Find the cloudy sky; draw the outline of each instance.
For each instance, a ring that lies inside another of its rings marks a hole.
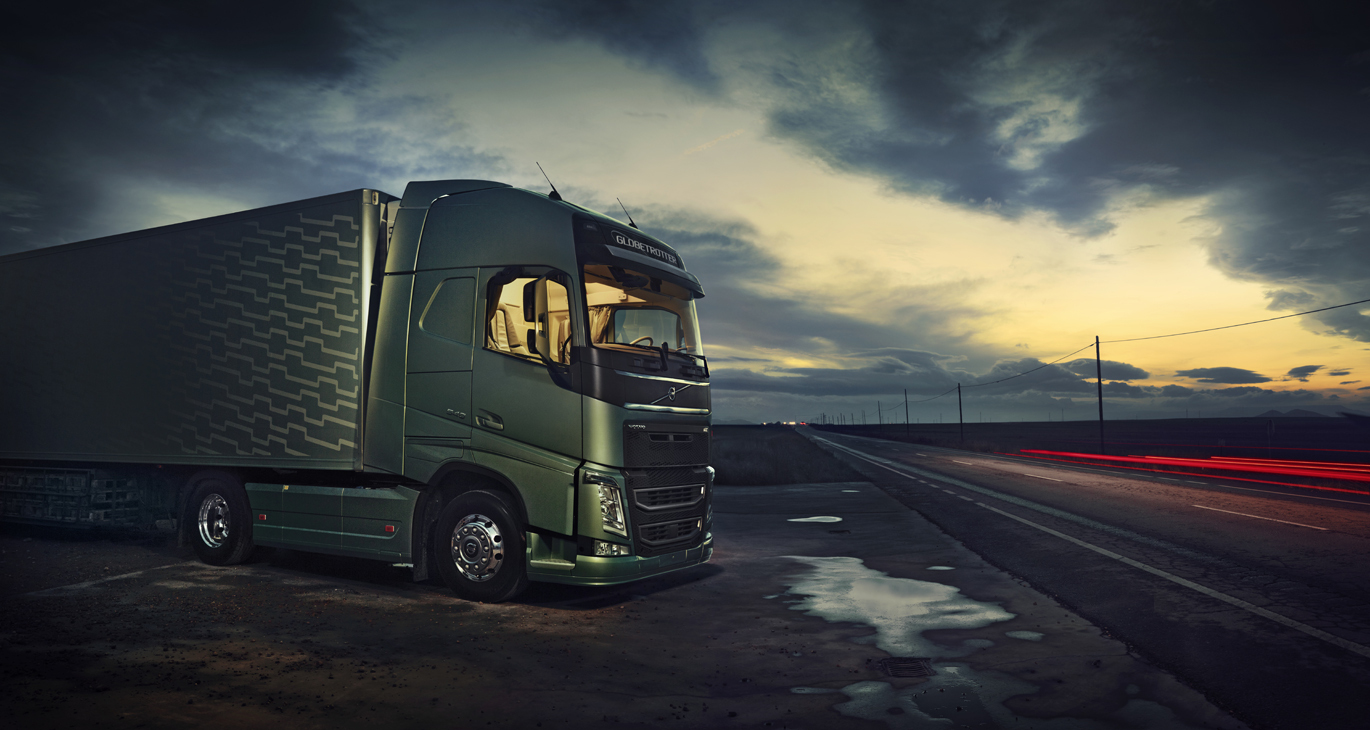
[[[10,106],[0,120],[8,147],[0,162],[0,254],[362,187],[400,194],[408,180],[482,177],[545,192],[539,161],[568,200],[613,214],[621,197],[643,229],[677,246],[709,292],[700,303],[718,420],[814,419],[821,413],[867,414],[965,385],[968,421],[1094,418],[1094,336],[1102,338],[1107,414],[1117,418],[1252,415],[1271,409],[1370,410],[1370,303],[1202,335],[1113,342],[1218,327],[1370,298],[1370,16],[1343,3],[1234,1],[1048,2],[615,1],[162,3],[113,1],[78,15],[30,5],[8,11],[1,72]],[[915,420],[954,419],[954,394],[910,407]],[[1018,379],[983,385],[1050,362],[1092,346]]]

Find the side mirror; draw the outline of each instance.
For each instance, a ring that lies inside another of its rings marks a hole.
[[[549,314],[548,278],[544,276],[531,283],[532,292],[525,288],[525,301],[530,292],[533,296],[533,306],[532,310],[535,326],[533,342],[536,352],[547,365],[553,365],[549,326]]]

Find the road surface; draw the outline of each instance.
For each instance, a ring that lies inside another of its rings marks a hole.
[[[1370,500],[1354,495],[1258,489],[1199,478],[1166,478],[898,443],[805,429],[804,433],[869,477],[871,481],[992,564],[1028,582],[1256,728],[1361,728],[1370,709],[1370,514]]]

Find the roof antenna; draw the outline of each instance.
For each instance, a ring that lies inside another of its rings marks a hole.
[[[625,214],[628,218],[630,222],[630,226],[634,228],[634,229],[638,229],[630,214],[622,203],[620,199],[616,198],[619,203]]]
[[[552,200],[559,201],[563,199],[557,191],[554,185],[541,167],[540,163],[534,162],[547,180],[552,189],[551,193],[547,196]]]

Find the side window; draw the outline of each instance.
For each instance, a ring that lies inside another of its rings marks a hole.
[[[543,274],[543,270],[524,271],[517,269],[507,269],[491,278],[487,294],[486,349],[539,362],[542,362],[536,350],[537,334],[542,331],[549,339],[550,349],[549,356],[553,361],[563,364],[569,363],[571,332],[568,290],[563,284],[553,280],[547,280],[546,323],[536,322],[536,285]]]
[[[453,278],[442,281],[430,300],[422,315],[419,327],[425,331],[438,337],[465,344],[471,344],[474,314],[473,309],[476,285],[473,278]]]

